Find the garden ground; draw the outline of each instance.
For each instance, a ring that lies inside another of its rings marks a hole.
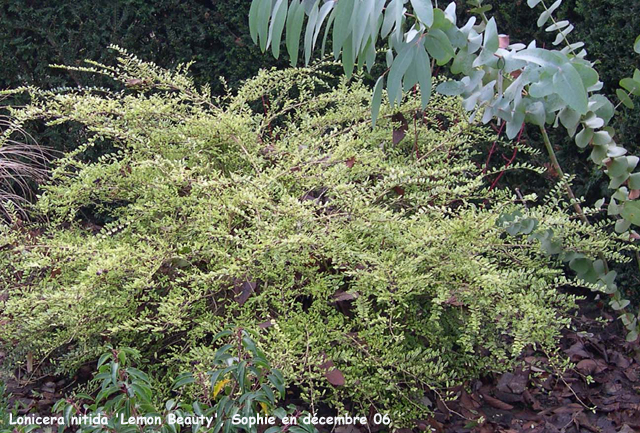
[[[443,394],[433,394],[425,402],[434,408],[433,418],[418,421],[416,431],[493,433],[498,432],[559,432],[628,433],[640,431],[640,351],[637,343],[627,343],[622,336],[619,320],[602,309],[600,304],[591,297],[580,302],[580,309],[576,315],[571,329],[565,332],[561,341],[560,356],[569,357],[575,366],[561,374],[554,357],[545,355],[530,348],[523,354],[521,368],[499,375],[490,375],[449,390],[455,398],[443,400]],[[18,402],[23,407],[19,413],[37,412],[43,415],[49,413],[53,404],[80,383],[87,381],[91,375],[91,366],[85,366],[72,378],[33,375],[14,378],[7,383],[7,389],[12,395],[12,402]],[[361,427],[341,426],[336,428],[335,433],[365,433],[368,429]],[[291,403],[299,403],[298,396],[289,394]],[[478,423],[477,419],[485,419],[485,423]]]

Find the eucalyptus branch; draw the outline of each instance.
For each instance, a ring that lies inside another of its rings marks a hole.
[[[549,158],[554,169],[562,180],[571,204],[581,220],[586,224],[589,224],[589,221],[585,215],[578,200],[577,199],[569,183],[564,180],[565,176],[562,168],[558,161],[554,150],[546,130],[542,125],[540,129]]]
[[[571,29],[571,30],[565,33],[563,29],[567,26],[558,27],[558,23],[553,15],[555,9],[551,10],[547,7],[546,3],[543,0],[541,4],[542,4],[546,12],[549,12],[549,17],[554,24],[545,30],[549,32],[549,28],[557,27],[557,32],[558,30],[559,35],[566,44],[568,49],[568,53],[572,53],[579,47],[573,47],[569,42],[566,36],[573,30],[573,26]],[[571,24],[568,24],[568,26],[572,26]]]

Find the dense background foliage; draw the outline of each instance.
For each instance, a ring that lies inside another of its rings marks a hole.
[[[170,67],[182,62],[196,61],[191,71],[197,83],[210,83],[216,91],[222,91],[216,78],[223,75],[231,86],[254,75],[262,67],[287,64],[286,52],[279,63],[270,56],[264,56],[250,39],[247,22],[250,0],[185,0],[96,2],[88,0],[72,1],[66,0],[53,3],[1,0],[0,5],[0,21],[3,31],[0,35],[0,56],[7,60],[0,74],[0,88],[31,84],[47,88],[78,84],[80,78],[72,72],[50,69],[49,64],[73,65],[86,58],[98,61],[107,60],[111,54],[104,48],[113,42],[162,67]],[[593,59],[601,60],[599,70],[606,89],[613,96],[619,80],[632,74],[633,68],[640,66],[638,59],[630,54],[640,23],[640,3],[623,0],[566,0],[557,15],[569,18],[576,26],[575,39],[584,41]],[[537,18],[538,12],[528,8],[523,0],[508,2],[494,0],[486,2],[494,7],[490,14],[495,16],[500,28],[511,36],[513,41],[535,39],[551,42],[551,36],[531,25]],[[634,115],[622,129],[631,138],[638,138],[638,116]],[[466,9],[461,5],[458,10],[464,14]]]
[[[75,65],[85,59],[108,61],[112,55],[106,48],[109,44],[118,44],[163,67],[172,67],[180,63],[195,61],[192,73],[198,83],[209,83],[221,91],[218,77],[223,76],[232,85],[256,74],[259,69],[274,64],[273,60],[261,54],[248,35],[247,18],[250,1],[164,0],[150,2],[141,0],[112,1],[68,0],[53,2],[21,1],[2,0],[0,8],[0,24],[4,30],[0,33],[0,56],[5,60],[0,76],[0,88],[15,87],[26,84],[32,84],[47,88],[70,85],[87,84],[87,80],[72,72],[50,69],[49,64]],[[96,83],[95,76],[89,82]],[[97,84],[105,83],[98,78]]]

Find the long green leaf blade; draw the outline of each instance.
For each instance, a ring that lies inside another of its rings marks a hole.
[[[389,102],[392,106],[396,101],[400,103],[402,99],[402,79],[406,72],[412,62],[415,51],[415,44],[406,44],[402,50],[394,60],[390,69],[387,84]]]
[[[353,35],[349,35],[346,40],[343,47],[342,54],[342,61],[343,69],[347,78],[351,78],[353,71],[355,60],[355,53],[354,53],[351,39],[352,39]]]
[[[420,86],[422,109],[426,108],[432,92],[432,80],[430,59],[423,45],[419,44],[417,48],[416,57],[412,65],[415,65],[417,75]]]
[[[354,0],[339,0],[335,9],[336,14],[335,17],[335,24],[333,30],[333,49],[334,59],[338,58],[349,33],[351,32],[351,28],[350,24],[355,7],[354,6]]]
[[[326,45],[327,38],[332,25],[335,19],[336,13],[336,8],[333,8],[329,16],[325,29],[322,42],[321,51],[321,55],[324,56]]]
[[[250,35],[254,43],[257,44],[258,40],[257,41],[258,33],[258,10],[262,0],[253,0],[250,7],[249,16],[249,25]]]
[[[300,38],[304,17],[304,6],[300,0],[294,0],[289,7],[288,16],[286,26],[286,44],[288,53],[290,57],[290,62],[292,66],[296,66],[298,58]]]
[[[288,8],[288,0],[277,0],[274,9],[273,17],[269,31],[269,41],[271,44],[273,54],[276,59],[279,57],[281,39],[285,24]]]
[[[313,49],[313,42],[314,32],[319,15],[319,8],[317,3],[313,5],[313,6],[308,18],[307,24],[305,32],[304,52],[305,58],[305,65],[308,65],[310,60]]]
[[[382,96],[382,91],[384,84],[384,76],[380,76],[375,84],[373,93],[371,109],[372,115],[372,126],[375,127],[376,123],[378,117],[381,104]]]
[[[312,45],[312,49],[315,48],[319,34],[325,19],[329,16],[330,12],[332,11],[336,1],[331,0],[322,5],[320,9],[314,32]],[[331,25],[328,21],[327,26]]]
[[[267,45],[269,24],[269,18],[271,14],[271,0],[260,0],[260,2],[257,13],[257,28],[261,51],[264,53],[266,49]]]
[[[369,37],[365,38],[366,32],[370,27],[369,24],[371,19],[376,19],[372,16],[375,0],[362,0],[357,5],[357,7],[354,12],[352,39],[352,48],[355,56],[357,57],[363,50]]]

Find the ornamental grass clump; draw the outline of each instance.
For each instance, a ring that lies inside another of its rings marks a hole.
[[[89,138],[59,160],[37,203],[41,223],[27,227],[3,227],[0,236],[1,279],[7,298],[0,313],[0,333],[9,366],[19,365],[29,353],[35,365],[68,373],[99,356],[107,345],[136,347],[159,379],[166,373],[210,368],[217,348],[212,336],[233,325],[250,331],[272,364],[311,407],[321,402],[366,415],[372,405],[401,424],[429,411],[424,395],[486,372],[507,370],[526,346],[552,349],[562,328],[568,326],[575,297],[558,290],[561,285],[584,284],[564,272],[563,258],[554,246],[594,259],[601,252],[611,261],[624,260],[616,240],[570,216],[558,190],[542,201],[531,195],[519,198],[508,190],[490,189],[474,159],[477,146],[493,136],[487,129],[468,122],[457,99],[438,95],[424,112],[417,94],[396,113],[383,107],[375,129],[370,128],[370,91],[358,80],[329,87],[324,66],[261,73],[230,96],[213,100],[207,89],[197,89],[182,69],[168,73],[121,50],[117,66],[92,65],[78,69],[104,74],[122,84],[121,90],[87,89],[49,91],[27,88],[31,104],[11,111],[18,124],[38,118],[52,124],[71,122],[83,125]],[[82,153],[102,146],[118,150],[87,163]],[[508,169],[538,169],[513,163]]]
[[[39,146],[29,134],[15,124],[5,115],[0,114],[0,218],[6,221],[15,220],[28,217],[28,209],[36,183],[44,181],[47,173],[46,169],[47,163],[52,156],[51,151]],[[4,99],[0,96],[0,102]]]

